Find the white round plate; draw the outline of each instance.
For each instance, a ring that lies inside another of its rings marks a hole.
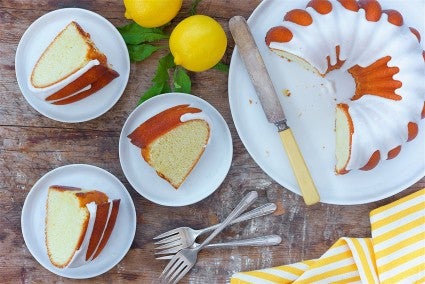
[[[87,121],[96,118],[103,114],[115,105],[123,93],[128,81],[130,69],[130,65],[128,51],[124,42],[117,29],[107,20],[101,16],[93,12],[78,8],[66,8],[47,13],[32,23],[23,35],[18,46],[15,57],[15,67],[17,80],[21,91],[28,103],[37,111],[45,116],[57,121],[73,123]],[[75,21],[81,25],[84,30],[90,34],[91,38],[96,45],[108,58],[108,63],[121,75],[99,91],[84,99],[71,104],[59,106],[51,104],[39,98],[28,87],[29,80],[33,67],[42,53],[59,32],[72,21]]]
[[[371,171],[352,171],[345,175],[334,175],[335,151],[334,119],[335,107],[334,95],[330,96],[327,88],[331,87],[326,80],[304,69],[296,63],[283,60],[269,50],[264,39],[269,29],[282,23],[285,13],[294,8],[305,8],[308,1],[295,1],[265,0],[258,6],[249,19],[248,22],[279,96],[287,118],[320,194],[322,202],[333,204],[360,204],[379,200],[397,193],[409,187],[425,175],[425,120],[420,121],[418,138],[404,145],[402,151],[395,159],[384,161]],[[301,194],[275,126],[268,122],[236,47],[232,56],[229,75],[229,101],[232,115],[238,134],[250,154],[259,166],[276,182],[295,193]],[[405,23],[419,30],[425,36],[423,17],[425,13],[425,2],[417,0],[407,6],[400,1],[380,0],[383,9],[396,9],[403,14]],[[354,91],[354,84],[350,78],[341,76],[336,80],[336,88],[350,88]],[[288,97],[282,94],[286,89],[292,94]]]
[[[136,227],[136,214],[134,205],[130,195],[122,183],[112,174],[100,168],[94,166],[82,164],[73,164],[54,169],[46,174],[37,181],[29,193],[25,201],[22,212],[21,221],[22,231],[25,243],[33,256],[40,264],[48,270],[58,275],[69,278],[82,279],[94,277],[106,272],[118,264],[128,251],[134,239]],[[77,187],[85,189],[96,189],[105,193],[112,199],[121,199],[116,223],[113,231],[107,244],[101,253],[97,258],[85,265],[75,268],[67,268],[61,269],[52,265],[48,257],[45,242],[45,218],[46,204],[48,189],[52,185],[61,185]]]
[[[228,172],[232,161],[233,149],[231,135],[228,126],[222,116],[215,108],[205,101],[198,97],[192,95],[177,93],[170,93],[157,96],[148,100],[136,108],[130,115],[124,125],[120,136],[119,147],[119,155],[122,168],[128,180],[137,192],[154,203],[169,206],[183,206],[195,203],[205,198],[214,192],[222,183]],[[176,190],[165,180],[158,176],[154,169],[147,164],[141,155],[141,150],[130,142],[127,136],[142,123],[151,117],[171,107],[183,104],[188,104],[202,110],[210,120],[210,139],[200,159],[180,188]]]

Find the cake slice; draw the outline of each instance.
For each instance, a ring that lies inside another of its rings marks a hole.
[[[42,54],[36,63],[32,71],[30,78],[32,89],[36,92],[45,93],[45,100],[51,102],[58,102],[63,99],[67,99],[65,103],[70,103],[86,97],[94,93],[108,84],[119,75],[116,71],[109,67],[106,55],[99,50],[89,36],[76,21],[72,21],[58,34]]]
[[[180,187],[197,163],[202,155],[209,140],[210,134],[210,127],[206,120],[193,114],[200,113],[200,109],[192,107],[188,105],[179,105],[168,109],[154,116],[146,121],[137,128],[128,136],[133,144],[141,149],[141,155],[148,164],[155,169],[158,175],[166,180],[176,189]],[[185,114],[189,114],[189,119],[185,121]]]
[[[95,190],[83,190],[79,188],[62,186],[49,186],[46,208],[45,231],[45,240],[49,259],[53,265],[59,268],[72,267],[80,266],[97,257],[107,242],[114,227],[118,212],[120,200],[109,200],[105,193]]]
[[[335,172],[338,174],[344,174],[348,172],[346,169],[351,156],[351,152],[352,136],[354,131],[354,127],[350,116],[348,112],[348,104],[338,104],[336,108],[335,126],[336,140],[336,152],[335,150],[336,159]]]

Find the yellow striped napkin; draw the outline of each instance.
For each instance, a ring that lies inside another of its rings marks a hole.
[[[406,197],[371,211],[370,216],[372,238],[341,238],[324,254],[320,258],[277,267],[247,272],[242,272],[234,274],[231,279],[230,284],[255,283],[351,283],[355,282],[368,283],[425,283],[425,188]]]

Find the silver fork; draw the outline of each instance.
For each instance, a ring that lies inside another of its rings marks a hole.
[[[268,235],[266,236],[261,236],[261,237],[245,239],[219,243],[209,244],[203,247],[204,249],[211,248],[226,248],[244,246],[266,246],[277,245],[281,243],[282,239],[279,235]],[[157,254],[171,254],[160,257],[155,258],[164,260],[173,258],[175,252],[170,252],[167,250],[163,250],[165,251],[157,252]],[[197,248],[200,244],[195,242],[190,248]]]
[[[180,250],[184,248],[188,248],[192,246],[195,242],[196,238],[201,235],[211,231],[217,228],[221,224],[217,224],[203,229],[196,230],[189,227],[182,227],[176,228],[154,237],[154,239],[162,239],[154,243],[158,246],[154,249],[161,250],[170,249],[170,253],[175,253]],[[231,222],[230,224],[234,224],[254,218],[266,215],[273,213],[276,209],[276,205],[273,203],[267,203],[252,210],[243,214]]]
[[[188,248],[180,250],[170,261],[164,269],[159,278],[164,283],[176,283],[184,277],[191,268],[195,265],[197,258],[198,252],[204,247],[227,226],[252,204],[258,196],[258,192],[254,191],[249,192],[235,208],[221,224],[196,248]]]

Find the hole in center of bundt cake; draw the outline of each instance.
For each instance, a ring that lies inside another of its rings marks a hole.
[[[336,101],[340,102],[344,102],[349,101],[355,91],[356,86],[355,81],[349,72],[340,70],[335,70],[330,72],[326,75],[326,79],[332,84],[333,90],[333,95]]]

